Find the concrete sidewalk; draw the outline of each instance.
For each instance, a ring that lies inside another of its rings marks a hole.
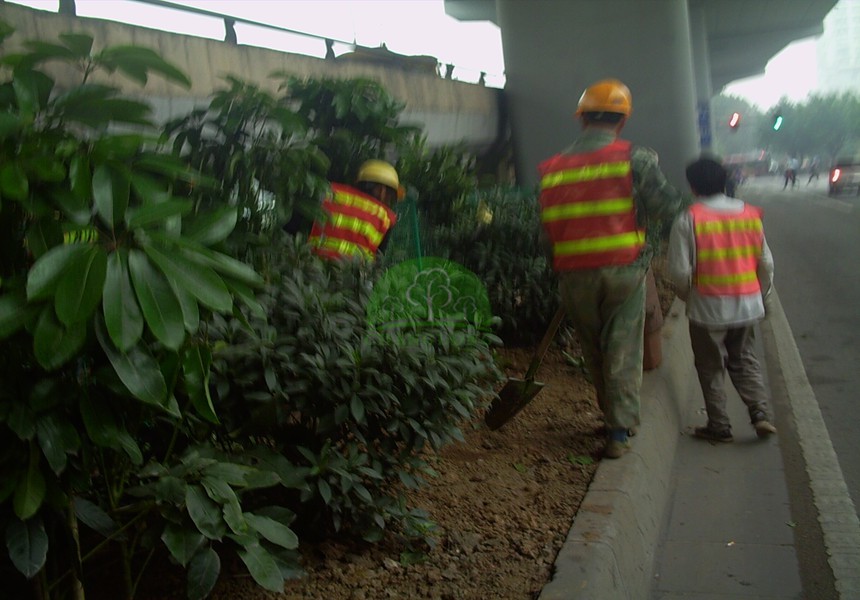
[[[780,436],[760,442],[748,424],[745,408],[735,395],[730,403],[735,443],[716,446],[690,436],[693,425],[703,424],[701,393],[695,373],[683,303],[676,300],[663,327],[663,365],[645,376],[642,391],[642,426],[630,453],[618,461],[602,461],[555,564],[554,578],[543,589],[539,600],[662,600],[734,598],[860,598],[860,526],[787,322],[777,298],[775,313],[760,327],[765,351],[760,358],[770,374]],[[786,455],[796,455],[811,490],[809,511],[797,510],[798,501],[790,497],[786,477]],[[808,544],[816,544],[825,582],[810,593],[800,571],[798,555],[809,556]],[[812,530],[819,532],[812,540],[797,533]],[[813,522],[795,523],[800,518]]]

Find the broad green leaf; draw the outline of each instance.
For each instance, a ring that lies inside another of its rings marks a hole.
[[[36,427],[37,419],[33,407],[26,403],[20,402],[16,402],[9,405],[8,413],[5,417],[7,427],[21,440],[32,440],[36,433]]]
[[[0,193],[4,197],[20,201],[25,200],[29,192],[29,182],[25,172],[21,165],[17,162],[7,162],[0,167]]]
[[[128,204],[130,189],[130,182],[126,174],[116,167],[109,164],[101,164],[94,169],[92,180],[92,190],[96,211],[108,227],[113,230],[116,224],[120,222],[125,218],[125,214]]]
[[[253,579],[262,587],[268,590],[279,593],[283,592],[284,583],[284,579],[280,572],[276,560],[269,552],[258,543],[254,543],[244,547],[238,551],[238,555],[246,566]]]
[[[95,57],[96,61],[112,69],[119,69],[141,83],[146,83],[145,72],[150,71],[158,73],[169,80],[190,89],[191,82],[183,72],[165,60],[151,49],[134,46],[123,46],[107,47]],[[144,79],[140,79],[141,69],[144,74]]]
[[[49,545],[49,539],[41,519],[36,517],[24,520],[11,519],[6,527],[5,537],[6,545],[10,559],[17,569],[30,580],[42,569],[45,564]]]
[[[60,276],[55,297],[55,308],[57,316],[62,323],[69,325],[87,320],[95,310],[103,296],[107,265],[107,255],[104,249],[98,245],[93,245],[88,248],[86,252],[70,261],[64,273]]]
[[[211,500],[201,486],[191,485],[186,489],[185,502],[188,513],[200,532],[209,539],[220,540],[226,532],[226,528],[221,516],[221,507]]]
[[[27,247],[34,257],[37,259],[44,255],[48,250],[63,243],[63,236],[61,228],[58,222],[52,218],[41,218],[33,220],[27,230],[26,242]]]
[[[179,286],[174,280],[169,280],[171,287],[179,302],[182,311],[183,319],[186,331],[192,334],[198,330],[200,319],[200,311],[197,299],[184,288]]]
[[[194,250],[182,249],[181,251],[182,255],[191,261],[211,268],[222,275],[229,277],[247,285],[254,287],[260,287],[263,283],[263,279],[253,268],[224,254],[204,248],[199,248]]]
[[[64,33],[59,35],[60,40],[73,52],[76,57],[81,59],[88,58],[92,49],[93,39],[91,36],[84,34]]]
[[[13,508],[16,516],[24,521],[35,515],[44,500],[46,487],[45,481],[40,469],[39,452],[35,444],[31,443],[29,464],[27,470],[19,480],[13,499]]]
[[[201,478],[200,482],[210,498],[220,504],[225,504],[239,501],[235,491],[228,483],[220,478],[205,475]]]
[[[166,188],[164,183],[151,176],[135,171],[131,175],[131,181],[132,189],[139,200],[141,204],[159,204],[170,200],[170,193]]]
[[[190,201],[178,200],[166,201],[157,204],[148,204],[139,208],[131,209],[127,212],[127,220],[129,228],[145,227],[157,223],[161,223],[171,217],[187,214],[191,210],[193,205]]]
[[[102,508],[90,501],[79,496],[75,496],[72,498],[75,514],[78,520],[94,531],[107,538],[113,536],[118,528],[117,524]]]
[[[222,512],[224,520],[233,532],[238,535],[243,536],[249,534],[249,526],[244,517],[237,497],[233,500],[222,504]]]
[[[101,400],[88,395],[84,395],[80,397],[79,406],[80,414],[88,436],[97,446],[118,449],[119,447],[118,434],[119,426],[110,406]]]
[[[167,280],[163,274],[154,268],[145,254],[141,250],[132,249],[129,254],[129,267],[135,292],[146,322],[153,334],[168,348],[176,350],[180,347],[185,338],[184,322],[181,307]]]
[[[187,571],[187,594],[188,600],[203,600],[209,596],[217,581],[221,568],[219,555],[209,546],[199,550],[190,561]]]
[[[356,394],[354,394],[351,399],[350,404],[350,411],[352,415],[354,420],[358,423],[362,423],[364,419],[365,413],[365,409],[364,404],[361,398]]]
[[[199,414],[207,420],[215,424],[220,423],[215,410],[209,389],[210,366],[212,359],[211,353],[208,348],[196,344],[187,348],[183,354],[183,369],[186,391],[193,405]]]
[[[178,253],[172,253],[164,251],[152,245],[147,245],[143,247],[147,255],[162,271],[171,283],[177,287],[181,287],[194,296],[202,304],[218,312],[229,312],[232,307],[232,298],[225,284],[215,271],[205,266],[191,262]]]
[[[119,250],[108,255],[105,283],[102,298],[105,323],[110,337],[114,344],[121,352],[125,352],[135,345],[142,335],[144,324],[144,320],[131,283],[128,266],[128,253],[124,250]]]
[[[145,403],[165,408],[168,393],[167,386],[162,373],[156,360],[139,346],[134,346],[124,353],[119,351],[112,343],[100,320],[97,320],[95,329],[97,338],[100,344],[118,377],[133,396]]]
[[[296,549],[299,544],[298,536],[287,526],[271,518],[250,513],[245,513],[245,518],[248,524],[260,534],[266,540],[287,549]]]
[[[10,294],[0,295],[0,339],[3,339],[14,333],[26,324],[39,313],[40,307],[38,306],[28,305],[22,293],[8,293]]]
[[[186,528],[174,523],[168,523],[161,536],[161,539],[172,555],[182,567],[186,567],[191,559],[205,542],[205,538],[200,532]]]
[[[326,480],[322,479],[318,479],[317,484],[318,489],[321,497],[326,505],[330,504],[332,496],[332,491],[330,485]]]
[[[233,486],[240,487],[245,485],[247,476],[257,470],[252,467],[232,463],[218,462],[206,467],[205,474],[212,477],[221,479]]]
[[[65,272],[70,263],[84,255],[87,251],[89,246],[84,244],[66,244],[52,248],[36,261],[30,269],[27,280],[27,300],[39,300],[48,298],[53,295],[61,277]]]
[[[183,232],[186,237],[205,246],[210,246],[225,240],[234,229],[237,221],[237,208],[225,206],[192,220],[186,221]]]
[[[70,188],[76,198],[83,200],[87,200],[91,197],[92,191],[92,174],[90,170],[90,166],[89,157],[85,154],[77,154],[71,159],[69,170]]]
[[[89,196],[85,197],[80,197],[71,191],[64,189],[54,189],[52,192],[52,198],[54,202],[63,212],[73,225],[82,226],[89,226],[90,221],[92,214],[92,208]]]
[[[17,115],[7,112],[0,112],[0,142],[11,134],[17,132],[22,126],[21,122]]]
[[[254,316],[262,319],[266,319],[266,312],[262,305],[257,299],[254,293],[249,286],[234,280],[227,279],[225,282],[232,293],[237,298],[249,309]]]
[[[211,181],[207,180],[197,171],[189,167],[176,157],[170,155],[151,153],[142,153],[140,157],[135,161],[135,168],[193,183],[199,183],[203,182],[207,185],[211,185]]]
[[[53,414],[48,414],[40,417],[37,423],[37,438],[43,454],[54,473],[59,474],[65,469],[67,462],[67,457],[66,450],[59,423],[57,417]]]
[[[59,368],[77,355],[84,345],[86,338],[86,323],[78,322],[67,325],[60,323],[54,315],[54,309],[49,305],[45,305],[37,322],[33,337],[33,349],[35,357],[43,368],[49,371]]]

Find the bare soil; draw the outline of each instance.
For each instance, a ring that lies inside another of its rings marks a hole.
[[[432,465],[440,476],[412,495],[412,506],[424,508],[439,528],[436,546],[417,565],[406,559],[403,545],[390,541],[372,547],[340,540],[302,546],[307,578],[289,582],[284,590],[288,600],[375,600],[379,599],[424,600],[532,600],[551,579],[553,565],[598,466],[605,441],[594,391],[582,370],[569,359],[580,355],[574,335],[560,335],[546,356],[536,378],[546,384],[533,401],[498,431],[490,431],[479,418],[465,431],[465,442],[444,448]],[[222,578],[212,597],[220,600],[284,598],[258,589],[247,576],[243,579]],[[527,369],[535,348],[504,349],[501,353],[507,376],[521,377]],[[674,292],[663,277],[663,261],[655,258],[654,269],[661,311],[665,316],[674,299]]]
[[[256,586],[240,565],[223,565],[221,578],[211,597],[217,600],[250,600],[284,598],[291,600],[376,600],[380,599],[425,600],[531,600],[537,598],[543,586],[551,580],[554,560],[566,537],[600,461],[605,440],[593,389],[581,368],[569,359],[580,355],[574,335],[560,335],[547,354],[536,378],[546,384],[534,400],[502,428],[491,432],[479,417],[465,428],[465,442],[447,447],[431,460],[439,476],[411,495],[411,506],[425,509],[438,527],[435,546],[416,563],[402,542],[387,540],[375,546],[341,539],[301,545],[306,578],[287,582],[284,595],[275,595]],[[502,362],[509,377],[521,377],[527,369],[535,348],[502,349]],[[665,315],[675,295],[662,276],[662,260],[654,263],[661,312]]]
[[[287,583],[286,599],[353,600],[401,599],[454,600],[497,598],[515,600],[533,599],[550,579],[552,566],[599,462],[604,440],[599,428],[602,424],[591,387],[578,368],[568,363],[560,347],[550,348],[537,377],[547,385],[517,416],[497,431],[491,431],[478,419],[465,434],[465,442],[444,448],[431,465],[440,475],[412,496],[412,506],[426,509],[439,528],[436,545],[418,565],[402,559],[403,545],[390,541],[374,546],[338,541],[302,545],[307,578]],[[279,598],[254,586],[248,578],[222,578],[212,597],[221,600]],[[508,375],[521,377],[531,360],[533,348],[503,350]]]

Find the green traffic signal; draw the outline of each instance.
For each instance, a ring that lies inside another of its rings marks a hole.
[[[783,122],[783,118],[781,115],[777,115],[774,117],[773,128],[774,131],[778,131],[780,128]]]

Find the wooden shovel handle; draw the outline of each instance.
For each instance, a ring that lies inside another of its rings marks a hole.
[[[536,350],[528,369],[523,379],[528,381],[534,378],[539,367],[565,315],[564,305],[560,305],[548,327],[539,345]]]

